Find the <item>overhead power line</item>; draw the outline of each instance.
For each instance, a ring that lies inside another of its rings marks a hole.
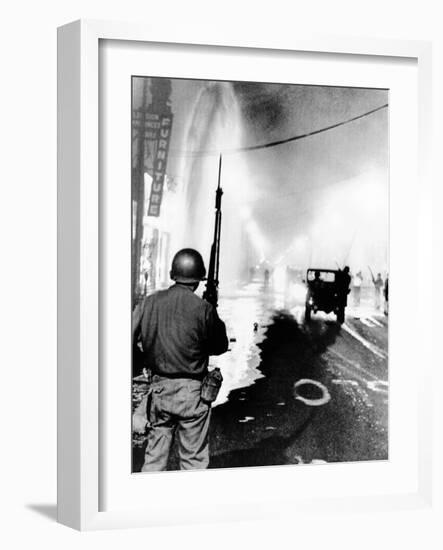
[[[371,115],[379,111],[388,107],[388,104],[385,104],[364,113],[351,118],[317,130],[283,139],[262,144],[230,149],[220,150],[181,151],[171,151],[171,156],[203,156],[235,154],[242,152],[254,151],[273,147],[310,137],[342,126]]]

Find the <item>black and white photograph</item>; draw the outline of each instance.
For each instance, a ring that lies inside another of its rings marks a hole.
[[[3,282],[2,307],[3,424],[2,549],[77,549],[85,550],[157,547],[161,550],[238,549],[264,550],[303,546],[309,550],[442,549],[443,477],[442,370],[441,366],[443,238],[441,145],[443,138],[443,46],[439,3],[374,3],[362,10],[349,0],[306,2],[186,2],[24,1],[5,5],[3,30],[2,161]]]
[[[388,352],[389,290],[389,89],[259,82],[193,80],[142,75],[132,77],[131,148],[131,231],[132,363],[132,438],[132,472],[276,466],[314,465],[388,460],[389,381]]]

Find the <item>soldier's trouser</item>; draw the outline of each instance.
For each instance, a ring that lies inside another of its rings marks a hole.
[[[211,407],[200,399],[201,381],[189,379],[169,379],[154,374],[152,384],[152,397],[150,409],[148,416],[151,423],[151,427],[148,432],[147,445],[145,453],[145,461],[141,471],[158,471],[166,469],[170,450],[175,434],[178,439],[178,447],[180,466],[182,470],[207,468],[209,463],[209,453],[208,436]]]

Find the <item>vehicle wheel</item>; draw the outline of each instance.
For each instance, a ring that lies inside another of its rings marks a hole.
[[[342,307],[338,309],[337,314],[337,321],[339,324],[343,324],[345,320],[345,309]]]
[[[311,320],[311,309],[309,305],[306,305],[305,308],[305,321],[308,322]]]

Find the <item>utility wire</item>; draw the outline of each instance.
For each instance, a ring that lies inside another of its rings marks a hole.
[[[204,156],[233,154],[264,149],[273,147],[299,140],[325,132],[339,127],[371,115],[379,111],[388,107],[388,103],[378,107],[359,115],[323,128],[306,133],[294,136],[288,138],[267,143],[237,148],[235,149],[226,149],[221,151],[217,150],[185,151],[171,151],[170,156]]]

